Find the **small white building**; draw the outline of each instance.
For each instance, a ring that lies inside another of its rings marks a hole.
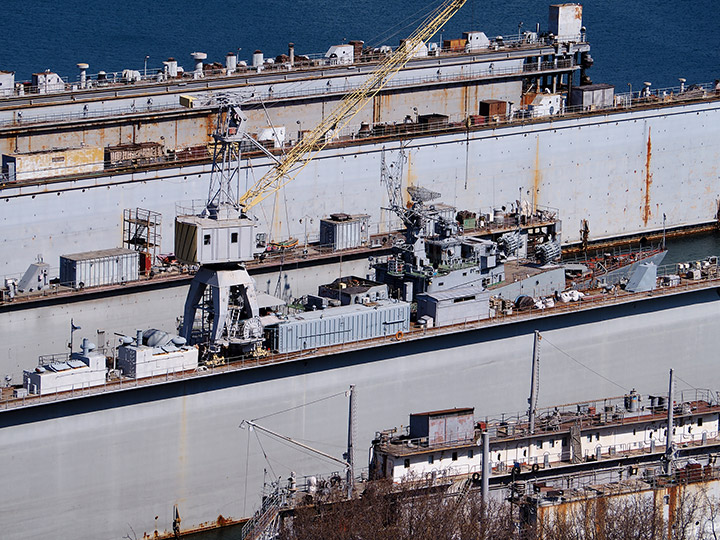
[[[354,63],[354,45],[348,44],[343,44],[341,45],[337,45],[331,46],[325,54],[325,58],[329,59],[331,65],[350,64]]]
[[[15,80],[15,72],[4,71],[0,71],[0,96],[9,96],[14,94]]]
[[[23,371],[23,384],[29,393],[41,395],[80,390],[104,384],[106,380],[106,359],[104,354],[94,351],[95,345],[84,339],[81,353],[73,353],[68,361],[55,361],[40,365],[32,371]]]
[[[464,32],[462,38],[466,40],[465,51],[470,53],[487,49],[490,47],[490,41],[484,32],[476,31]]]
[[[37,93],[41,94],[45,94],[64,91],[65,87],[64,81],[62,79],[58,74],[48,70],[41,73],[34,73],[32,76],[32,87],[37,89]]]

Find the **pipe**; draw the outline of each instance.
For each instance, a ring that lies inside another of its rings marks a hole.
[[[673,369],[670,369],[668,397],[667,433],[666,440],[666,473],[670,474],[672,466],[673,442],[673,434],[672,432],[674,424],[674,420],[673,416],[674,412],[673,393]]]
[[[489,442],[490,439],[488,430],[482,433],[482,451],[481,490],[482,502],[483,506],[487,505],[489,493],[489,480],[490,472],[489,459],[490,461]]]
[[[136,344],[138,347],[143,345],[143,331],[138,329],[137,331],[136,329]]]
[[[537,395],[536,386],[539,386],[539,364],[540,360],[539,356],[540,352],[540,343],[541,337],[539,331],[534,331],[534,341],[532,367],[531,378],[531,391],[529,401],[529,425],[530,433],[534,435],[535,429],[535,417],[537,402]]]
[[[354,393],[355,385],[350,385],[349,394],[348,432],[347,449],[347,455],[346,460],[348,464],[347,471],[347,482],[348,498],[352,497],[354,486],[354,444],[353,440],[354,422]]]

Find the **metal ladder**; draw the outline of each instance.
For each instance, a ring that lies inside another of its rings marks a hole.
[[[277,490],[264,501],[261,507],[249,521],[245,523],[241,531],[240,540],[271,540],[277,537],[279,521],[278,519],[281,505],[284,499],[284,494],[279,490]]]
[[[571,460],[573,464],[582,462],[581,436],[580,427],[577,423],[570,427],[570,434]]]

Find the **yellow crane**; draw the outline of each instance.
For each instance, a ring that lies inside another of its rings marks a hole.
[[[362,86],[347,95],[343,99],[327,117],[288,151],[284,159],[275,165],[264,175],[238,200],[244,213],[293,180],[307,165],[331,140],[330,135],[343,129],[352,119],[409,61],[421,45],[430,39],[468,0],[446,0],[422,20],[421,24],[393,53],[386,57],[370,75]]]

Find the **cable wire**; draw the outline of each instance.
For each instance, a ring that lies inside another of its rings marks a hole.
[[[275,472],[273,468],[269,458],[266,452],[265,451],[263,446],[258,435],[257,430],[253,430],[255,431],[256,438],[265,459],[272,474],[275,478],[276,481],[279,480],[279,477]]]
[[[252,419],[250,420],[253,422],[288,412],[298,409],[321,402],[341,395],[345,395],[347,391],[342,391],[329,396],[328,396],[296,406],[292,407],[266,415]]]
[[[586,369],[599,377],[612,384],[620,388],[625,392],[627,392],[626,388],[620,384],[606,377],[578,360],[549,341],[545,335],[543,335],[543,341],[545,341],[559,352]]]

